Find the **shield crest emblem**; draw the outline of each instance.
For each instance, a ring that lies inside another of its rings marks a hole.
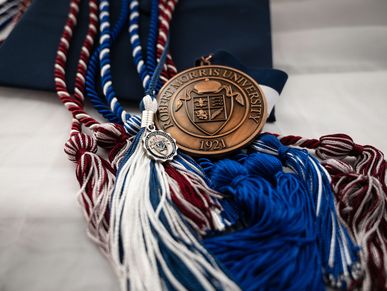
[[[233,109],[233,102],[232,98],[227,97],[224,89],[218,92],[208,92],[200,94],[196,92],[192,92],[189,101],[185,103],[185,109],[188,116],[191,121],[199,130],[208,135],[215,135],[226,125],[228,118],[232,113]]]
[[[179,99],[176,110],[177,111],[184,105],[185,112],[192,124],[199,130],[205,134],[210,136],[215,135],[223,129],[229,121],[234,109],[234,98],[241,106],[245,106],[243,100],[239,93],[232,92],[231,87],[223,85],[220,82],[206,79],[206,80],[199,82],[191,89],[186,91],[185,96]]]

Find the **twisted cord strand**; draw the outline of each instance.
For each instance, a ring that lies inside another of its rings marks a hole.
[[[70,3],[70,8],[68,16],[59,45],[55,62],[54,76],[56,91],[59,98],[65,106],[71,113],[73,117],[76,121],[73,122],[71,135],[75,134],[81,131],[80,123],[92,129],[100,123],[90,116],[84,109],[85,74],[86,74],[88,60],[92,49],[97,32],[98,16],[97,18],[98,7],[95,0],[89,1],[89,21],[87,33],[83,43],[77,68],[74,91],[71,95],[69,92],[66,80],[66,73],[67,57],[73,34],[73,30],[77,23],[77,19],[79,11],[79,6],[80,0],[72,0]]]

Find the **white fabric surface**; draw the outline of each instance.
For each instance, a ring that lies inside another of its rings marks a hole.
[[[40,92],[2,87],[0,93],[0,291],[49,291],[53,290],[76,291],[119,290],[115,276],[108,263],[85,235],[83,218],[76,201],[77,183],[74,176],[73,166],[64,155],[63,146],[67,138],[70,116],[53,93]],[[387,0],[277,0],[272,2],[273,42],[275,67],[289,71],[290,77],[277,106],[277,123],[266,125],[265,130],[285,134],[296,134],[312,138],[325,134],[341,132],[351,135],[357,143],[374,145],[387,154],[387,137],[386,113],[387,103]]]

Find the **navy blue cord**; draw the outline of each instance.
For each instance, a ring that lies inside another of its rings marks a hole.
[[[154,98],[156,98],[156,97],[158,82],[160,78],[162,71],[163,68],[166,61],[167,56],[169,47],[169,37],[168,37],[163,51],[158,64],[157,65],[152,76],[151,80],[150,80],[148,88],[145,92],[146,94],[150,95]]]
[[[148,74],[149,74],[151,78],[156,67],[156,45],[157,41],[158,25],[158,0],[152,0],[151,3],[151,9],[150,20],[148,36],[147,42],[146,63]]]

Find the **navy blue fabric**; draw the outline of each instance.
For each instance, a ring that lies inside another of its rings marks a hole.
[[[268,86],[274,89],[280,94],[287,80],[288,76],[285,72],[280,70],[274,69],[267,67],[255,67],[241,63],[239,60],[229,53],[225,51],[218,51],[212,55],[211,62],[213,64],[223,65],[232,67],[240,70],[245,72],[259,82],[259,84]]]
[[[179,70],[191,67],[197,57],[209,54],[219,50],[228,51],[249,67],[257,67],[270,68],[272,63],[269,4],[268,0],[182,0],[178,4],[174,15],[171,32],[171,52]],[[12,86],[54,91],[53,68],[57,48],[69,8],[69,0],[34,0],[25,14],[6,41],[0,47],[0,85]],[[143,94],[140,80],[136,72],[131,59],[127,33],[125,30],[113,47],[112,62],[113,75],[118,95],[123,98],[138,103]],[[74,77],[75,64],[86,28],[87,18],[87,3],[82,0],[79,25],[74,34],[75,36],[69,58],[68,76]],[[150,0],[141,1],[141,33],[145,43],[147,33],[150,10]],[[112,15],[112,22],[118,16],[120,1],[111,1]],[[73,78],[68,82],[71,89]]]
[[[267,67],[267,68],[262,67],[256,68],[252,67],[248,67],[243,64],[231,54],[227,52],[223,51],[218,51],[212,55],[211,62],[213,64],[229,66],[240,70],[246,73],[255,79],[259,84],[268,86],[274,89],[280,94],[287,80],[288,76],[285,72]],[[275,122],[275,109],[274,107],[268,118],[268,122]]]

